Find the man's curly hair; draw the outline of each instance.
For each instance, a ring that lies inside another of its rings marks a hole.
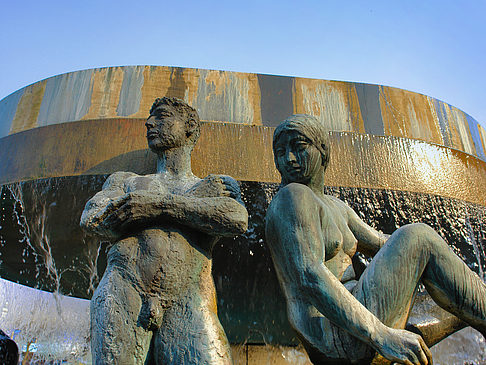
[[[163,105],[169,106],[175,109],[185,120],[186,129],[189,141],[195,144],[198,139],[200,135],[200,120],[197,111],[192,107],[182,100],[174,97],[162,97],[155,100],[150,110],[150,115],[154,114],[157,108]]]

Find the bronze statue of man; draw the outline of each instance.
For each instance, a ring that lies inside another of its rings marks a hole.
[[[233,236],[246,231],[248,218],[247,212],[241,201],[239,187],[235,180],[227,176],[213,174],[202,180],[193,175],[191,168],[191,153],[200,133],[200,122],[196,111],[180,99],[164,97],[155,101],[146,122],[148,147],[157,154],[157,170],[155,174],[141,176],[131,172],[116,172],[108,178],[100,191],[87,203],[81,218],[81,226],[90,231],[116,240],[109,252],[107,268],[91,300],[91,344],[94,364],[231,364],[229,343],[217,316],[215,288],[211,272],[213,247],[221,236]]]
[[[288,317],[314,364],[370,364],[376,351],[390,361],[402,364],[432,364],[431,354],[422,337],[404,329],[419,282],[423,283],[431,297],[438,305],[486,335],[486,286],[477,275],[468,268],[439,235],[425,224],[412,224],[402,227],[388,237],[364,223],[353,210],[338,198],[324,194],[324,173],[329,162],[330,149],[327,132],[315,117],[307,115],[293,115],[276,128],[273,141],[275,163],[282,177],[282,187],[271,202],[266,215],[266,239],[272,255],[278,278],[286,298]],[[352,258],[357,250],[374,258],[359,279],[353,271]]]

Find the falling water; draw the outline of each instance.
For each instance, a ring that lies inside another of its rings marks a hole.
[[[25,210],[22,187],[23,183],[13,183],[2,187],[8,189],[15,202],[13,209],[14,215],[20,228],[19,231],[22,236],[20,243],[25,243],[32,251],[36,257],[36,262],[44,266],[47,270],[47,275],[52,279],[55,284],[55,294],[59,293],[60,281],[60,275],[56,269],[55,262],[52,256],[51,247],[49,243],[49,238],[46,233],[46,220],[48,215],[46,208],[46,201],[42,199],[35,199],[34,204],[41,212],[36,215],[34,221],[29,224],[24,214]],[[37,271],[36,278],[39,278],[39,271]],[[32,231],[29,226],[33,227]]]
[[[89,301],[51,293],[24,286],[0,279],[0,306],[1,310],[0,323],[2,330],[14,340],[23,354],[23,358],[31,357],[31,361],[38,360],[48,361],[63,360],[72,363],[88,363],[90,358],[89,351]]]
[[[100,190],[105,176],[49,179],[4,187],[2,191],[3,216],[0,226],[1,277],[57,293],[53,294],[2,281],[0,287],[0,328],[15,338],[21,348],[31,342],[38,358],[54,358],[80,362],[89,362],[88,330],[89,326],[88,301],[71,296],[89,298],[93,291],[106,264],[106,244],[100,244],[99,239],[84,235],[79,228],[79,218],[85,203],[95,192]],[[276,359],[285,364],[306,364],[307,358],[287,320],[285,302],[277,281],[270,256],[264,241],[264,217],[268,205],[278,188],[278,184],[249,182],[243,182],[241,188],[250,219],[248,232],[239,237],[222,239],[214,252],[213,273],[218,294],[218,314],[231,343],[240,344],[233,347],[236,364],[244,364],[252,359],[263,365],[270,364]],[[423,221],[438,231],[469,264],[478,273],[485,273],[483,255],[484,239],[485,208],[451,199],[415,193],[367,189],[328,187],[326,193],[334,195],[347,202],[369,224],[388,233],[407,223]],[[463,364],[465,360],[477,364],[484,362],[486,344],[477,332],[466,329],[432,348],[436,364]],[[13,268],[22,269],[22,275],[15,275]]]
[[[87,236],[80,231],[78,222],[81,208],[87,199],[80,194],[66,194],[66,185],[75,191],[80,184],[74,187],[51,179],[41,181],[11,184],[3,186],[1,192],[3,213],[0,234],[2,242],[2,260],[0,267],[3,276],[15,281],[29,284],[29,287],[0,279],[0,328],[16,341],[25,361],[67,361],[71,363],[90,363],[89,346],[89,300],[62,295],[75,292],[88,298],[94,290],[99,279],[98,267],[100,255],[106,246],[101,244],[97,238]],[[64,204],[68,214],[59,214],[59,201]],[[59,237],[65,238],[70,246],[60,245]],[[82,289],[70,281],[84,283]],[[17,276],[12,268],[21,268]],[[71,240],[71,231],[74,231],[75,240]],[[48,288],[49,292],[38,289]],[[99,181],[94,184],[99,188]]]

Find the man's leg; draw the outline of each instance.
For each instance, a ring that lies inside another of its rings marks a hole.
[[[167,365],[177,365],[181,364],[190,365],[228,365],[232,364],[230,347],[223,329],[215,312],[210,310],[197,293],[185,298],[168,309],[164,314],[163,323],[155,335],[154,342],[155,363]]]
[[[149,350],[152,333],[137,325],[138,318],[141,306],[140,294],[115,271],[107,271],[95,292],[91,301],[91,344],[93,364],[97,365],[104,364],[145,364]]]

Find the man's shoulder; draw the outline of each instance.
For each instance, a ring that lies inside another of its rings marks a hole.
[[[136,176],[149,176],[147,175],[139,175],[135,173],[131,172],[121,171],[117,171],[119,172],[115,172],[108,177],[110,178],[117,179],[122,178],[126,178]]]
[[[240,191],[240,187],[237,181],[237,180],[230,176],[221,174],[211,174],[199,181],[202,183],[207,183],[211,184],[216,183],[218,184],[221,183],[229,187],[234,191],[239,193]]]
[[[110,175],[106,180],[103,186],[103,189],[113,185],[119,185],[124,183],[128,178],[132,177],[141,176],[131,172],[119,171]]]
[[[220,174],[209,174],[203,179],[201,180],[215,180],[219,179],[224,181],[233,182],[236,184],[237,184],[237,180],[232,177],[228,175]]]

